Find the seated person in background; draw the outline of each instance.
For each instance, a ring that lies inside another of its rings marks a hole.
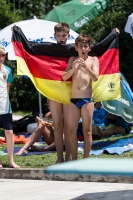
[[[104,126],[104,121],[106,117],[106,112],[104,108],[102,106],[101,102],[96,102],[94,105],[93,121],[93,125],[98,126]]]
[[[122,117],[114,115],[115,114],[108,113],[107,112],[106,117],[104,121],[104,123],[106,127],[107,128],[103,130],[99,127],[97,127],[97,129],[99,137],[103,138],[114,135],[115,134],[123,134],[130,133],[131,129],[130,124],[123,119]]]
[[[30,148],[31,146],[31,150],[38,151],[49,151],[56,150],[54,139],[54,128],[51,123],[48,123],[52,117],[51,114],[50,110],[49,109],[48,111],[45,115],[44,117],[46,118],[48,122],[43,121],[45,122],[40,121],[38,117],[35,118],[35,120],[38,124],[37,128],[35,130],[31,135],[28,140],[25,144],[16,154],[17,155],[22,155],[24,152],[24,154],[28,153],[29,146]],[[34,146],[34,147],[32,146],[34,143],[39,141],[42,136],[43,136],[44,141],[46,142],[48,146],[44,148]],[[48,110],[49,108],[49,99],[47,99],[47,103],[45,104],[48,106]],[[35,113],[36,115],[39,113]]]
[[[51,123],[45,122],[39,122],[39,121],[36,117],[36,121],[38,124],[38,126],[35,130],[31,135],[28,140],[25,144],[16,154],[16,155],[20,155],[24,153],[26,154],[28,152],[28,148],[31,147],[32,147],[32,150],[41,151],[49,151],[54,150],[56,149],[54,141],[54,136],[53,134],[54,128]],[[46,142],[48,146],[44,148],[36,147],[34,146],[33,148],[32,145],[36,142],[38,142],[41,137],[42,135],[43,137],[45,142]]]
[[[103,127],[105,126],[104,121],[106,117],[106,112],[104,108],[102,106],[101,102],[96,102],[94,105],[93,121],[92,132],[92,136],[93,140],[96,140],[101,139],[101,138],[97,132],[97,126]]]
[[[56,150],[56,148],[54,140],[54,128],[51,123],[45,122],[40,122],[38,118],[36,118],[36,122],[38,123],[38,127],[36,129],[31,135],[28,140],[25,144],[16,154],[17,155],[22,155],[23,153],[26,154],[28,153],[28,148],[31,147],[31,152],[32,150],[34,151],[38,151],[42,152],[45,151],[49,151]],[[43,135],[44,140],[47,144],[49,146],[43,147],[32,146],[34,143],[39,141],[39,140]],[[79,134],[77,130],[77,137],[79,141],[83,141],[83,135],[81,131],[80,130]],[[65,147],[65,142],[64,144],[65,138],[63,133],[63,142]],[[49,118],[48,121],[50,120]]]

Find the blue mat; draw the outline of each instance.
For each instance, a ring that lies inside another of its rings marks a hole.
[[[95,140],[92,144],[92,148],[103,147],[105,147],[115,142],[113,141],[101,141],[95,142]]]
[[[23,154],[20,156],[27,156],[36,155],[47,154],[57,152],[55,151],[48,151],[42,152],[34,151],[30,151],[30,148],[27,154]],[[22,147],[14,147],[14,154],[18,152],[21,148]],[[2,151],[6,152],[4,153],[7,153],[7,149],[6,149]],[[41,148],[44,147],[46,146],[41,146]]]
[[[118,141],[114,143],[107,146],[103,146],[105,147],[98,149],[100,150],[92,150],[90,151],[90,155],[100,155],[106,151],[107,152],[111,154],[114,154],[115,153],[119,155],[123,153],[124,152],[128,151],[132,151],[133,149],[133,138],[127,138],[125,139],[121,139]],[[97,145],[98,147],[98,142]]]
[[[93,148],[97,148],[97,147],[101,148],[97,150],[92,150],[90,151],[90,155],[100,155],[105,152],[107,152],[111,154],[114,154],[115,153],[119,155],[123,153],[124,152],[128,151],[132,151],[133,149],[133,138],[128,138],[126,139],[121,139],[118,141],[114,143],[113,141],[103,141],[93,142],[92,147]],[[30,151],[30,148],[27,154],[22,154],[22,156],[38,155],[43,154],[53,153],[57,151],[50,151],[42,152],[34,151]],[[14,154],[19,151],[21,147],[14,147]],[[83,148],[83,143],[81,143],[81,147]],[[7,149],[5,149],[4,152],[7,153]],[[40,147],[44,147],[46,146],[42,146]],[[80,147],[80,144],[79,145]]]
[[[24,156],[37,155],[45,154],[57,152],[55,151],[50,151],[42,152],[34,151],[30,151],[30,148],[27,154],[23,154],[20,156]],[[112,143],[111,141],[102,141],[100,142],[93,142],[93,143],[92,147],[96,148],[97,147],[103,147],[104,145],[104,147]],[[14,147],[14,154],[18,152],[21,148],[22,147]],[[5,153],[7,153],[7,149],[6,149],[2,151]],[[46,146],[41,146],[41,148],[45,147]],[[83,143],[81,145],[83,148]],[[21,133],[20,135],[22,135]],[[80,144],[79,145],[80,147]]]

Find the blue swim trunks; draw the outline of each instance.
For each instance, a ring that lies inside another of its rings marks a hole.
[[[91,102],[94,102],[94,99],[92,98],[72,98],[71,97],[70,102],[77,106],[77,108],[81,109],[83,105]]]

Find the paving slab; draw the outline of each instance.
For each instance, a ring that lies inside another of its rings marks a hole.
[[[105,200],[132,200],[133,198],[133,184],[113,183],[106,183],[84,182],[55,181],[37,180],[24,180],[4,179],[0,179],[0,199],[3,200],[38,200],[90,200],[94,200],[98,199]]]

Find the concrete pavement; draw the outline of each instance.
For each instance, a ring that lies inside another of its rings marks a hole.
[[[105,183],[83,182],[75,182],[57,181],[35,180],[24,180],[4,179],[0,179],[0,199],[3,200],[57,200],[94,200],[98,199],[105,200],[132,200],[133,198],[133,184],[126,184],[120,183],[122,184],[114,183]]]
[[[44,173],[44,169],[36,168],[32,169],[28,168],[13,169],[9,168],[0,169],[0,200],[59,200],[94,200],[98,199],[105,200],[132,200],[133,198],[133,184],[133,177],[116,176],[86,175],[57,175],[53,174],[49,175]],[[16,120],[19,118],[17,116]]]

